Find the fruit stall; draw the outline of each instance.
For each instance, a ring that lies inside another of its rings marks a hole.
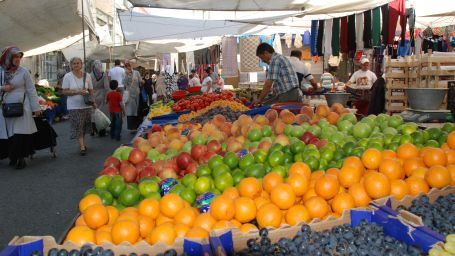
[[[152,116],[150,126],[144,128],[129,146],[120,146],[105,160],[104,165],[93,185],[82,197],[79,204],[80,213],[60,244],[53,237],[16,237],[11,241],[9,250],[21,250],[29,255],[127,255],[131,253],[153,255],[425,255],[453,255],[455,248],[455,125],[451,123],[423,129],[413,122],[404,122],[400,115],[371,115],[358,120],[355,114],[338,102],[329,106],[322,104],[314,108],[305,105],[275,106],[251,110],[229,93],[216,95],[205,94],[169,105],[160,102],[160,114],[173,110],[166,118]]]

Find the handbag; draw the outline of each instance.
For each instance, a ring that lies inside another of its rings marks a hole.
[[[23,116],[24,112],[25,92],[24,93],[24,97],[22,102],[16,103],[3,103],[3,99],[5,94],[3,91],[1,100],[2,104],[2,111],[3,117],[7,118],[14,117],[19,117]],[[0,73],[0,85],[3,86],[4,82],[4,73],[3,68]]]
[[[89,106],[93,106],[95,102],[91,94],[90,93],[86,95],[83,95],[84,103]],[[86,74],[84,71],[83,86],[86,87]]]

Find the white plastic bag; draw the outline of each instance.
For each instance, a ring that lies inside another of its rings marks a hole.
[[[93,114],[93,118],[96,128],[98,131],[103,130],[110,126],[111,121],[110,120],[104,113],[97,108],[94,112]]]
[[[124,105],[128,103],[130,95],[129,91],[127,90],[126,89],[123,93],[122,97],[123,101],[123,103]]]

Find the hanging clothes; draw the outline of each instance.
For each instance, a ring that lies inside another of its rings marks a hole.
[[[208,64],[218,64],[220,61],[220,45],[213,45],[208,48],[210,55],[211,63]]]
[[[288,33],[286,34],[285,35],[285,41],[287,48],[291,48],[292,46],[292,34]]]
[[[405,0],[395,0],[389,3],[389,11],[388,36],[388,43],[391,44],[393,43],[395,35],[398,19],[399,17],[400,19],[400,23],[402,31],[406,32],[406,15],[405,4]],[[404,36],[401,38],[404,39]]]
[[[167,67],[167,66],[172,64],[171,61],[171,54],[169,53],[164,53],[163,56],[163,61],[162,65],[165,67]]]
[[[194,56],[194,52],[186,52],[186,61],[188,69],[188,74],[191,70],[195,69],[195,63]]]
[[[348,16],[348,50],[351,52],[355,52],[356,50],[356,27],[355,20],[355,16],[354,14]]]
[[[317,41],[317,55],[319,56],[323,56],[323,45],[324,27],[324,20],[319,20],[318,24]]]
[[[362,13],[360,13],[355,15],[356,29],[356,49],[358,49],[363,50],[364,48],[363,36],[364,32],[364,14]]]
[[[373,9],[372,14],[373,18],[372,19],[372,42],[373,46],[379,46],[381,45],[380,34],[381,36],[381,32],[380,15],[381,17],[380,11],[380,7],[377,7]]]
[[[409,40],[405,39],[407,40],[403,40],[402,39],[403,43],[400,43],[398,47],[398,55],[402,57],[411,55],[411,47],[410,40]]]
[[[318,24],[318,20],[312,20],[311,25],[311,41],[310,45],[311,51],[312,56],[316,56],[318,54],[317,47],[317,38]]]
[[[414,52],[417,56],[418,55],[420,54],[422,50],[423,36],[421,32],[417,32],[416,34],[415,47]]]
[[[283,53],[282,48],[280,35],[279,34],[275,34],[274,40],[273,43],[273,47],[276,53],[282,54]]]
[[[204,64],[203,61],[203,49],[198,50],[194,51],[195,66],[196,65],[200,65]]]
[[[332,48],[332,55],[335,56],[339,56],[340,48],[340,19],[338,18],[334,18],[332,23],[332,40],[331,44]]]
[[[363,40],[364,48],[372,48],[372,37],[371,10],[368,10],[363,13],[363,22],[364,20],[363,29]]]
[[[184,74],[187,74],[187,66],[186,57],[186,53],[182,52],[184,53],[178,53],[178,59],[179,67],[179,71]]]
[[[237,39],[234,37],[223,37],[222,42],[222,61],[223,73],[224,77],[237,77],[238,75],[238,65],[237,56],[238,52],[237,43]]]
[[[328,56],[332,55],[332,45],[331,47],[332,39],[333,19],[326,19],[325,22],[324,29],[325,27],[324,40],[324,48],[323,53],[324,51],[324,56]]]
[[[406,17],[409,23],[410,37],[410,41],[411,47],[415,47],[415,32],[414,34],[415,27],[415,18],[416,20],[415,9],[413,8],[407,8],[406,11]],[[403,36],[403,33],[402,34]]]
[[[340,20],[341,25],[340,26],[340,52],[342,53],[346,53],[349,51],[348,44],[348,21],[347,17],[344,17],[340,18]]]
[[[305,31],[303,35],[303,44],[307,46],[311,45],[311,35],[309,31]]]
[[[389,8],[388,4],[385,4],[380,7],[381,8],[382,18],[382,33],[381,31],[382,39],[382,43],[386,45],[390,42],[388,42],[389,34],[388,36],[389,24],[388,26],[389,20]],[[393,41],[392,42],[393,44]]]
[[[294,47],[297,48],[301,48],[303,46],[302,41],[302,35],[300,34],[296,34],[294,41]]]
[[[244,37],[240,38],[240,71],[245,72],[257,72],[262,70],[262,69],[259,65],[259,59],[256,55],[256,51],[257,47],[260,43],[260,41],[259,36],[252,36],[248,37]]]

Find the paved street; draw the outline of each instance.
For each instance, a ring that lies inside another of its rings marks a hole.
[[[27,160],[28,167],[20,171],[8,166],[8,160],[0,160],[0,250],[4,248],[14,235],[52,235],[58,240],[71,224],[78,211],[78,203],[85,190],[89,189],[102,167],[104,159],[114,151],[120,144],[129,142],[132,136],[128,131],[123,130],[122,139],[120,143],[107,137],[88,137],[88,149],[87,156],[80,156],[77,142],[69,139],[69,121],[55,124],[54,128],[59,136],[56,149],[58,157],[53,159],[48,149],[38,151],[33,160]]]

